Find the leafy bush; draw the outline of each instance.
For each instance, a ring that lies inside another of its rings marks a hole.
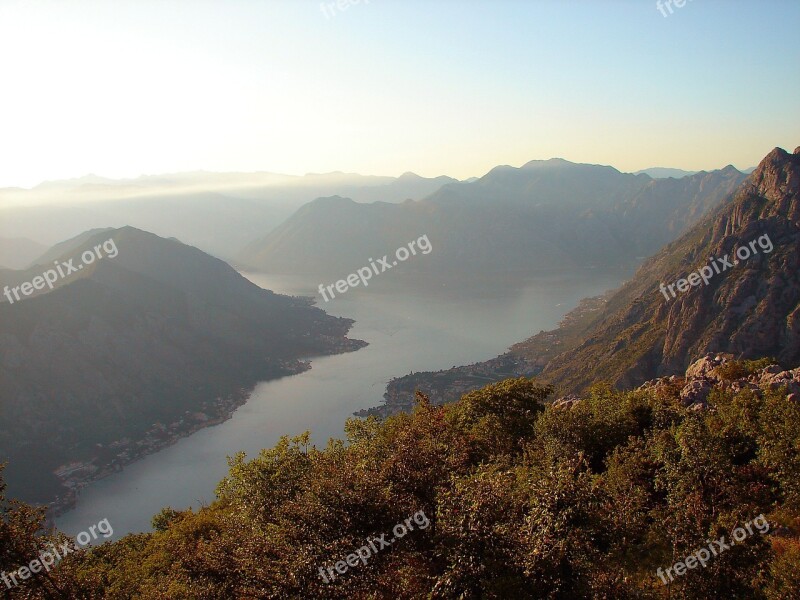
[[[762,358],[755,360],[731,360],[715,368],[715,370],[718,376],[725,381],[733,381],[739,379],[746,378],[771,365],[777,364],[775,360],[771,358]]]

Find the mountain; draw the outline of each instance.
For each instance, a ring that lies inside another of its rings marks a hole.
[[[740,187],[689,231],[648,260],[622,288],[585,301],[565,316],[556,330],[543,331],[511,347],[509,351],[491,360],[435,372],[418,372],[393,379],[388,383],[384,404],[357,414],[383,417],[413,408],[415,392],[421,389],[436,405],[454,401],[463,393],[481,387],[484,381],[534,375],[554,385],[562,395],[583,392],[590,382],[608,380],[620,387],[633,387],[650,378],[682,374],[692,356],[724,352],[743,358],[775,357],[784,364],[800,363],[800,277],[797,273],[800,238],[798,195],[800,148],[791,155],[779,148],[770,153]],[[704,267],[710,285],[691,286],[686,293],[661,292],[661,284],[667,286]],[[746,260],[730,257],[731,268],[709,257],[720,259],[740,246],[747,246],[753,255]],[[672,186],[681,186],[697,175],[678,180],[668,180]]]
[[[248,246],[236,257],[239,263],[265,271],[326,276],[334,280],[366,264],[366,260],[387,254],[424,234],[428,236],[435,250],[427,258],[403,264],[403,269],[435,278],[490,275],[499,276],[575,268],[632,266],[681,234],[732,192],[745,177],[732,167],[679,179],[654,180],[646,175],[623,174],[612,167],[571,163],[562,159],[532,161],[519,168],[500,165],[475,182],[448,183],[423,200],[396,204],[381,203],[361,204],[339,196],[320,198],[302,207],[279,227]]]
[[[674,168],[656,167],[635,171],[634,175],[645,174],[655,179],[666,178],[674,178],[678,179],[696,174],[698,171],[688,171]]]
[[[368,195],[370,188],[364,188],[354,194],[344,194],[356,199],[360,202],[373,202],[377,201],[394,202],[404,201],[410,199],[421,199],[431,194],[445,185],[458,182],[457,180],[446,176],[440,176],[432,178],[425,178],[411,172],[407,172],[392,181],[370,199]]]
[[[56,260],[71,252],[75,251],[79,248],[86,245],[93,239],[104,234],[113,232],[114,228],[99,228],[86,231],[79,235],[64,241],[56,244],[48,249],[44,250],[26,265],[27,266],[49,265]]]
[[[89,176],[71,180],[46,182],[30,190],[0,189],[0,236],[14,237],[29,236],[51,244],[88,230],[102,227],[131,225],[165,237],[174,236],[218,257],[232,258],[247,244],[276,227],[304,204],[320,196],[335,194],[346,195],[361,202],[397,202],[425,197],[445,184],[457,181],[448,177],[426,178],[410,173],[397,177],[364,176],[346,173],[309,174],[301,177],[266,173],[222,173],[195,172],[147,176],[131,179],[111,179]],[[26,266],[18,263],[7,267]]]
[[[782,365],[800,362],[800,147],[792,155],[777,147],[762,162],[737,192],[732,202],[726,203],[680,238],[644,263],[633,279],[608,299],[605,308],[594,317],[574,348],[556,357],[545,367],[542,376],[569,391],[580,391],[592,380],[606,379],[618,386],[635,386],[652,377],[681,374],[693,356],[724,352],[743,358],[775,357]],[[674,283],[689,278],[694,271],[693,281],[682,283],[683,291]]]
[[[21,269],[27,267],[31,261],[40,255],[46,250],[46,246],[27,238],[0,238],[0,266],[12,269]]]
[[[224,419],[246,398],[246,390],[256,382],[299,372],[309,367],[300,357],[355,350],[365,344],[345,337],[353,321],[329,316],[305,298],[281,296],[255,286],[225,263],[189,246],[130,227],[86,234],[59,245],[47,254],[59,264],[48,263],[22,271],[3,272],[0,284],[6,288],[0,302],[0,461],[11,460],[6,479],[17,496],[38,501],[69,497],[62,484],[75,487],[202,426]],[[25,297],[24,282],[36,282],[48,269],[56,280],[53,291],[41,281],[37,293]],[[53,474],[54,469],[74,461],[80,464]],[[12,301],[15,287],[22,299]],[[64,277],[55,277],[60,266]]]

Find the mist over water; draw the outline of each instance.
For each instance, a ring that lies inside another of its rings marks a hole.
[[[247,402],[227,422],[200,431],[82,490],[76,508],[57,519],[57,526],[72,536],[100,518],[109,518],[117,538],[129,533],[150,530],[150,519],[165,506],[181,509],[212,503],[216,484],[227,474],[227,457],[244,450],[251,459],[263,448],[272,448],[282,435],[296,435],[310,429],[315,445],[324,446],[330,437],[342,438],[344,423],[355,411],[381,404],[387,381],[413,371],[445,369],[492,358],[512,345],[541,330],[554,328],[560,319],[582,299],[617,286],[629,273],[586,270],[576,274],[540,277],[513,288],[476,284],[468,289],[434,285],[407,287],[388,276],[366,289],[353,289],[326,304],[317,296],[318,305],[330,314],[356,319],[350,337],[368,341],[370,345],[356,352],[313,359],[310,372],[258,384]],[[252,273],[241,273],[256,284],[279,293],[315,296],[318,282]]]

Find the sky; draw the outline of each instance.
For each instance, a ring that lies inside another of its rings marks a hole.
[[[578,162],[609,164],[627,172],[659,165],[693,170],[753,166],[776,145],[791,151],[800,144],[800,8],[798,0],[691,0],[660,12],[654,0],[423,0],[365,0],[327,9],[317,0],[0,0],[0,187],[30,187],[44,181],[94,174],[115,178],[187,171],[263,171],[292,174],[338,171],[397,176],[409,170],[425,176],[478,177],[500,163],[519,166],[530,160],[559,157]]]

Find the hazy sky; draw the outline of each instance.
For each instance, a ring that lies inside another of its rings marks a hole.
[[[0,186],[31,186],[43,180],[75,177],[90,173],[112,177],[194,170],[280,172],[294,174],[339,170],[396,176],[409,169],[425,176],[444,174],[462,178],[483,174],[493,166],[554,157],[613,165],[625,171],[660,165],[691,169],[754,166],[774,145],[793,150],[800,142],[800,3],[796,0],[690,0],[665,18],[652,1],[366,0],[326,17],[318,0],[120,0],[88,1],[0,0]]]

